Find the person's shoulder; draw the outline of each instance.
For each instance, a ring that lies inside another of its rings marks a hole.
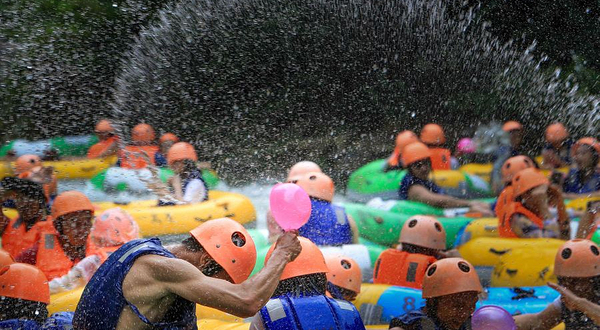
[[[411,311],[399,317],[393,319],[390,323],[389,328],[403,328],[410,327],[417,324],[424,319],[428,319],[427,316],[423,310],[420,309],[418,310]]]

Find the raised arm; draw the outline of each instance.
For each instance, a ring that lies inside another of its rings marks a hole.
[[[455,208],[468,207],[472,211],[481,213],[485,216],[492,216],[493,214],[490,208],[487,204],[481,202],[465,200],[452,197],[441,194],[434,193],[420,185],[414,185],[409,188],[408,195],[410,200],[421,202],[435,207],[446,208]]]

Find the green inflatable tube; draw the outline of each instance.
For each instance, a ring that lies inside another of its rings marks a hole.
[[[12,148],[14,143],[14,141],[10,141],[10,142],[6,144],[1,147],[0,148],[0,157],[6,157],[8,153]]]
[[[202,169],[202,175],[209,189],[214,189],[218,184],[220,180],[216,172],[212,170],[206,169]],[[90,182],[96,189],[104,191],[104,184],[106,176],[108,170],[104,170],[92,178],[91,177]],[[166,182],[174,174],[172,170],[168,168],[159,168],[159,174],[161,181]],[[126,191],[128,188],[126,184],[119,184],[116,188],[116,190],[121,191]]]
[[[57,150],[60,156],[83,157],[87,155],[89,148],[98,142],[97,136],[93,135],[86,135],[88,136],[66,137],[57,137],[50,140],[52,148],[53,149]]]
[[[400,232],[405,221],[413,215],[401,214],[377,209],[366,206],[362,204],[355,204],[347,203],[343,205],[347,213],[356,221],[360,236],[376,244],[387,246],[391,246],[397,243],[400,235]],[[446,242],[447,248],[452,248],[460,230],[475,218],[459,217],[453,218],[438,218],[445,230],[447,235]]]

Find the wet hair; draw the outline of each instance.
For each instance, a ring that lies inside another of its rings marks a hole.
[[[593,277],[589,279],[592,283],[593,289],[592,288],[594,299],[593,297],[592,302],[596,304],[600,304],[600,275]],[[559,285],[564,286],[569,280],[569,278],[565,277],[557,277]]]
[[[328,281],[327,286],[327,290],[331,295],[334,299],[338,299],[343,300],[348,296],[351,296],[356,294],[354,291],[343,288],[334,284]]]
[[[325,273],[317,273],[294,277],[280,281],[272,297],[282,296],[285,295],[297,297],[304,296],[309,296],[324,295],[327,287],[327,278]]]
[[[40,324],[40,325],[44,323],[48,317],[47,305],[45,303],[9,297],[0,297],[0,321],[15,319],[22,319],[34,321]]]
[[[224,270],[222,266],[218,264],[215,260],[211,258],[207,263],[201,270],[205,276],[211,277]],[[193,237],[189,236],[181,242],[185,249],[191,252],[196,252],[205,251],[199,242]]]
[[[402,251],[413,254],[413,253],[426,255],[429,256],[437,257],[439,250],[423,247],[408,243],[402,243]]]
[[[0,183],[1,187],[6,190],[12,191],[18,194],[34,200],[38,201],[40,208],[45,210],[47,208],[46,199],[43,188],[40,184],[24,179],[17,178],[13,177],[7,177],[1,180]]]
[[[194,237],[190,236],[186,238],[180,243],[189,251],[192,252],[198,252],[203,250],[203,248],[200,244]]]
[[[62,216],[61,216],[54,219],[53,224],[55,228],[59,234],[64,235],[63,225],[64,221],[64,217]],[[77,211],[77,213],[86,213],[90,215],[91,216],[93,216],[93,212],[88,210],[80,210],[82,211]]]
[[[185,180],[189,178],[192,174],[196,172],[200,172],[196,164],[197,163],[190,159],[184,159],[183,162],[183,170],[181,174],[179,174],[182,180]]]

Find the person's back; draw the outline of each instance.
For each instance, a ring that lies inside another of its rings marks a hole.
[[[504,188],[498,197],[495,209],[495,213],[498,219],[503,219],[504,215],[507,211],[507,206],[513,202],[514,196],[514,190],[512,186],[512,180],[515,175],[522,170],[535,167],[535,163],[527,156],[516,156],[508,159],[502,166],[501,172],[502,176],[502,180],[504,184]]]
[[[110,121],[105,119],[98,121],[95,127],[95,132],[99,140],[99,141],[88,149],[87,158],[91,159],[105,157],[110,156],[116,154],[118,148],[118,144],[119,138],[115,135],[115,131]]]
[[[127,146],[122,150],[119,151],[119,160],[117,165],[124,168],[135,169],[141,169],[150,165],[165,166],[167,162],[164,156],[160,153],[159,146],[155,144],[155,137],[156,137],[154,129],[149,124],[137,124],[132,130],[132,137],[131,137],[133,144]]]

